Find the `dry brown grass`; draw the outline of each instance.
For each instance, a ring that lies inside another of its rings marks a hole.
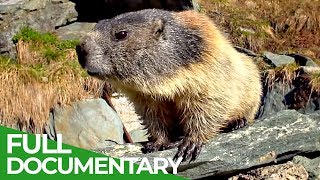
[[[320,72],[316,73],[312,75],[310,83],[311,87],[312,90],[320,94]]]
[[[320,65],[320,0],[293,0],[289,1],[285,0],[205,0],[199,0],[203,12],[207,13],[211,17],[227,31],[230,35],[230,39],[236,44],[253,50],[257,52],[267,50],[274,52],[298,52],[314,58]]]
[[[279,83],[283,87],[289,87],[293,85],[297,87],[300,90],[295,93],[295,101],[303,100],[300,102],[305,105],[309,102],[311,97],[316,97],[317,99],[320,95],[320,73],[319,68],[315,67],[301,67],[296,64],[292,64],[284,66],[275,68],[276,69],[269,69],[264,71],[265,73],[264,79],[265,85],[270,91],[274,87],[275,83]],[[299,103],[295,104],[299,105]]]
[[[287,65],[275,68],[276,69],[270,69],[265,72],[266,76],[267,87],[271,88],[274,87],[274,83],[279,83],[283,85],[291,85],[293,80],[295,80],[299,75],[299,65],[295,64],[289,64],[291,65]]]
[[[3,60],[0,64],[0,115],[1,125],[7,126],[20,129],[26,131],[42,133],[43,129],[49,118],[49,114],[53,107],[57,105],[67,105],[72,102],[86,98],[101,96],[103,83],[100,81],[87,76],[80,66],[77,61],[75,50],[71,49],[66,50],[65,56],[61,57],[57,60],[49,61],[38,51],[32,48],[30,42],[19,41],[17,45],[18,58],[16,63],[13,63],[8,60]]]

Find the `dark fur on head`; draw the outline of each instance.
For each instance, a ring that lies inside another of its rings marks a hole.
[[[81,45],[77,49],[79,56],[79,60],[82,65],[91,75],[95,75],[101,78],[109,78],[113,80],[120,80],[123,82],[144,83],[150,81],[155,81],[163,76],[173,75],[178,68],[200,60],[200,55],[203,50],[201,34],[195,30],[189,30],[174,21],[171,12],[153,9],[148,9],[140,11],[122,14],[111,19],[100,21],[94,29],[94,32],[84,38]],[[116,34],[122,31],[127,32],[127,36],[121,40],[116,39]]]

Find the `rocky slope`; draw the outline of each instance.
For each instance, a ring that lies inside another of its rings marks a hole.
[[[52,31],[59,27],[63,26],[72,22],[76,21],[78,14],[75,9],[75,5],[73,2],[66,0],[11,0],[7,1],[0,2],[0,54],[8,54],[13,57],[15,56],[15,47],[12,41],[12,37],[19,32],[21,28],[26,27],[30,27],[40,31]]]
[[[196,161],[189,164],[185,163],[180,166],[178,175],[189,178],[195,179],[207,177],[216,178],[228,178],[240,173],[249,173],[250,170],[266,166],[285,163],[291,161],[294,163],[300,164],[306,169],[300,168],[301,172],[295,175],[287,175],[286,178],[295,177],[298,179],[307,179],[308,176],[312,177],[313,179],[320,178],[320,117],[320,111],[310,114],[301,114],[293,110],[286,110],[277,113],[270,117],[260,120],[252,125],[240,130],[233,131],[233,132],[220,134],[209,142],[203,149],[199,157]],[[147,157],[151,159],[155,157],[173,157],[176,152],[176,149],[149,154],[142,154],[140,150],[142,145],[136,144],[130,144],[128,145],[118,145],[98,150],[98,152],[106,154],[115,157]],[[272,178],[272,174],[278,173],[286,174],[287,172],[284,171],[280,172],[270,172],[268,176]],[[305,172],[307,171],[311,173],[308,175]],[[303,166],[304,163],[309,165]]]

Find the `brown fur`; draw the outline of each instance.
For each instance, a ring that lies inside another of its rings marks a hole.
[[[149,84],[149,81],[144,84],[124,84],[117,82],[113,83],[127,94],[136,107],[139,114],[143,115],[144,124],[147,126],[148,131],[153,138],[160,137],[157,141],[159,143],[169,143],[168,138],[172,124],[179,123],[179,127],[184,130],[184,133],[189,136],[195,141],[201,141],[205,142],[211,138],[219,132],[221,128],[225,127],[229,121],[245,117],[249,123],[253,121],[260,104],[260,98],[261,88],[259,72],[256,66],[249,57],[237,52],[222,35],[210,19],[193,11],[187,11],[175,14],[176,19],[187,28],[196,29],[200,29],[202,36],[205,40],[205,51],[202,53],[201,62],[191,65],[187,68],[181,68],[175,75],[165,79],[155,84]],[[225,60],[228,59],[230,63]]]

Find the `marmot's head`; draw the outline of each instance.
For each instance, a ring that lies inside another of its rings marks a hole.
[[[202,44],[202,38],[198,30],[185,27],[175,19],[175,13],[161,10],[151,9],[122,14],[111,19],[101,21],[95,26],[94,30],[81,40],[81,44],[77,47],[77,51],[80,64],[87,70],[89,74],[99,77],[103,79],[108,78],[115,80],[119,80],[123,82],[132,82],[141,83],[149,81],[155,81],[164,76],[173,75],[178,68],[183,68],[191,63],[199,61],[201,53],[203,49]]]

